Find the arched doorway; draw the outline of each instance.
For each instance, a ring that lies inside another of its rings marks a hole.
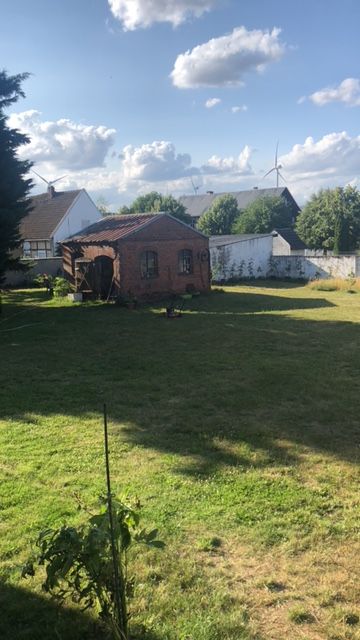
[[[94,263],[93,286],[95,293],[101,296],[101,298],[106,298],[109,296],[113,278],[113,260],[109,257],[105,255],[100,255],[95,258]]]

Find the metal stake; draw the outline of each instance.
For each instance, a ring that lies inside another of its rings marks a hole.
[[[103,406],[104,416],[104,430],[105,452],[106,475],[107,481],[107,496],[109,519],[111,543],[114,574],[114,582],[115,604],[119,623],[123,626],[125,633],[121,629],[120,632],[124,639],[127,640],[127,629],[126,610],[123,605],[124,603],[123,599],[119,591],[120,578],[119,571],[119,555],[116,546],[113,517],[112,504],[111,484],[110,477],[109,453],[108,442],[107,415],[106,405],[105,402]],[[121,581],[124,590],[123,580],[121,580]]]

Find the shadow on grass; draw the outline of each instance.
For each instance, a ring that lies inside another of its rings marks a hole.
[[[230,283],[226,283],[226,288],[237,287],[248,287],[255,288],[280,290],[285,289],[295,289],[304,287],[307,283],[307,281],[299,279],[300,280],[281,280],[274,278],[265,279],[257,279],[239,280],[238,282]],[[220,287],[222,286],[215,282],[214,287]]]
[[[109,636],[85,614],[61,607],[52,601],[22,588],[12,586],[8,584],[0,583],[0,640],[64,640],[109,640]]]
[[[0,582],[0,640],[112,640],[112,635],[88,615],[80,611],[67,608],[59,605],[54,601],[25,589]],[[161,640],[159,636],[139,626],[134,625],[129,634],[129,640]]]
[[[258,314],[275,311],[291,311],[305,309],[330,308],[336,306],[324,298],[289,297],[270,294],[247,292],[236,292],[229,289],[225,291],[221,290],[215,291],[209,295],[189,301],[186,307],[189,311],[195,311],[199,313],[227,315],[240,315],[248,313],[254,313]]]
[[[100,414],[103,400],[108,404],[109,415],[120,438],[133,444],[180,456],[179,471],[192,474],[210,474],[224,466],[253,466],[295,465],[303,446],[352,461],[358,460],[360,396],[358,390],[358,364],[360,356],[360,330],[358,325],[347,322],[305,320],[269,312],[302,309],[330,309],[335,305],[322,298],[305,298],[232,292],[204,296],[189,302],[188,311],[181,319],[167,321],[157,309],[147,308],[134,312],[112,306],[46,307],[39,304],[25,307],[23,316],[10,317],[15,308],[8,308],[3,316],[9,318],[5,333],[3,383],[0,387],[0,399],[4,415],[18,419],[31,413],[49,415],[55,413],[86,418],[86,414]]]

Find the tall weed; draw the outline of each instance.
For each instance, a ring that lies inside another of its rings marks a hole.
[[[314,290],[325,291],[346,291],[351,293],[360,292],[360,278],[351,277],[347,278],[338,278],[320,279],[311,281],[308,285],[310,289]]]

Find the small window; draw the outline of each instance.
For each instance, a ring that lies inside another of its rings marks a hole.
[[[81,222],[81,230],[85,229],[86,227],[90,226],[90,220],[88,219],[82,219]]]
[[[37,259],[50,257],[52,256],[51,245],[51,240],[41,240],[39,241],[25,241],[23,244],[23,256],[27,258]]]
[[[191,250],[185,249],[180,251],[178,255],[178,269],[180,274],[193,274],[193,255]]]
[[[31,246],[29,241],[25,241],[23,244],[23,256],[26,257],[31,257]]]
[[[158,276],[158,257],[156,252],[152,251],[147,251],[143,253],[142,252],[140,264],[141,270],[141,278],[153,278]]]

